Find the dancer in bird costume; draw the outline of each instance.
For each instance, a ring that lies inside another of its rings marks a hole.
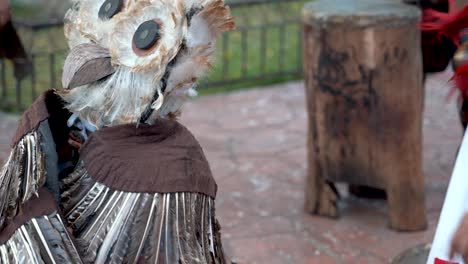
[[[217,186],[199,143],[187,129],[175,120],[184,101],[195,94],[195,84],[212,66],[216,40],[222,32],[232,30],[235,25],[228,9],[222,0],[76,0],[66,16],[65,32],[71,50],[64,64],[63,89],[44,92],[24,114],[12,142],[12,151],[9,159],[0,174],[0,263],[227,263],[221,246],[220,227],[215,217],[215,200]]]

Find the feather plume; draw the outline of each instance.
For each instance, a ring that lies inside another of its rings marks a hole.
[[[454,85],[454,88],[458,90],[462,99],[468,99],[468,65],[461,65],[461,66],[457,68],[454,74],[451,79]]]
[[[181,107],[188,97],[195,96],[196,94],[194,87],[197,81],[205,76],[212,66],[214,61],[214,51],[216,44],[216,40],[222,32],[233,30],[235,26],[234,20],[230,15],[230,8],[224,5],[224,1],[219,0],[209,2],[205,2],[203,8],[192,17],[188,30],[186,44],[188,49],[179,54],[175,65],[171,70],[166,91],[166,98],[163,106],[160,111],[160,116],[167,118],[171,114],[179,112]],[[187,6],[192,8],[196,3],[186,3]]]
[[[86,43],[90,43],[90,39],[84,37],[79,31],[76,22],[78,19],[81,1],[79,0],[73,0],[72,3],[72,7],[66,12],[64,20],[64,34],[68,41],[69,48],[72,48],[80,44]]]
[[[141,114],[150,103],[154,93],[160,87],[160,83],[154,81],[154,75],[150,74],[137,74],[130,71],[124,67],[118,67],[115,73],[107,79],[96,83],[79,87],[67,92],[60,92],[61,97],[68,103],[66,107],[72,112],[76,113],[84,120],[97,127],[110,126],[132,123],[137,123]]]
[[[441,35],[445,36],[452,40],[455,44],[459,45],[459,32],[468,25],[468,6],[465,6],[461,11],[456,11],[455,7],[456,5],[454,0],[449,0],[450,12],[448,13],[441,12],[431,9],[427,9],[423,10],[423,17],[422,21],[420,25],[421,30],[431,32],[429,31],[437,32]]]
[[[212,41],[216,38],[218,38],[221,33],[233,30],[235,28],[235,24],[234,20],[230,15],[230,8],[224,4],[224,0],[215,0],[204,7],[198,14],[193,17],[192,21],[193,25],[193,30],[197,30],[194,27],[197,26],[202,26],[204,23],[198,20],[203,20],[206,26],[203,26],[208,28],[210,34],[208,37],[206,33],[202,35]],[[196,36],[192,36],[193,39]]]
[[[184,88],[190,87],[200,78],[204,77],[207,71],[211,68],[213,63],[213,59],[214,47],[208,44],[206,45],[202,45],[188,50],[181,55],[176,64],[171,70],[170,76],[168,80],[168,85],[166,91],[167,94],[171,94],[172,92],[176,92]]]
[[[184,4],[185,4],[187,10],[196,9],[200,9],[207,5],[209,3],[214,1],[216,0],[184,0]]]
[[[187,99],[196,95],[197,93],[193,88],[197,81],[205,76],[206,72],[212,67],[213,61],[213,56],[214,48],[209,45],[203,45],[188,50],[181,55],[176,64],[172,69],[168,81],[168,85],[166,91],[165,101],[158,114],[163,117],[167,117],[172,113],[176,113]]]

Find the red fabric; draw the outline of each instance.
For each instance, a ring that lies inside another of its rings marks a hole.
[[[451,94],[457,90],[458,90],[460,95],[460,99],[462,103],[462,106],[460,110],[460,117],[463,125],[465,128],[467,123],[468,125],[468,108],[467,110],[468,102],[468,65],[463,65],[459,67],[458,67],[453,76],[451,80],[454,84]]]
[[[445,261],[438,258],[436,258],[434,262],[434,264],[460,264],[456,262]]]
[[[455,44],[459,44],[459,31],[467,27],[468,27],[468,6],[459,11],[456,10],[454,0],[449,0],[449,13],[440,12],[432,9],[427,9],[423,10],[423,17],[421,22],[420,27],[423,32],[436,32],[440,35],[443,35],[447,37],[452,40]]]
[[[456,89],[458,89],[463,100],[464,99],[468,99],[468,65],[463,65],[459,67],[458,67],[451,79],[451,80],[454,84]]]
[[[422,30],[421,35],[421,39],[423,59],[424,73],[428,73],[441,72],[445,70],[450,62],[457,48],[457,47],[451,38],[441,33],[439,29],[434,27],[434,23],[437,19],[435,14],[439,15],[443,17],[449,15],[447,12],[456,12],[453,0],[449,0],[441,5],[433,5],[432,2],[422,2],[427,3],[421,6],[424,15],[420,27]]]

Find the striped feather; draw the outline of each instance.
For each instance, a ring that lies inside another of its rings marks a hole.
[[[80,169],[77,173],[79,176],[78,180],[71,184],[67,185],[61,187],[62,192],[61,197],[61,208],[66,212],[73,210],[77,203],[79,203],[82,198],[96,185],[88,175],[85,169]],[[71,177],[76,176],[74,172]]]
[[[71,254],[69,246],[70,241],[64,242],[62,233],[66,232],[63,226],[63,229],[57,229],[52,223],[48,217],[45,217],[32,220],[37,233],[43,245],[52,261],[56,263],[77,263],[73,256],[76,256],[78,254]]]
[[[134,227],[138,228],[137,219],[140,212],[139,208],[144,198],[145,194],[137,194],[137,196],[134,200],[131,208],[124,221],[120,229],[121,229],[116,242],[112,248],[112,253],[110,257],[110,263],[126,263],[126,256],[129,249],[131,240],[132,240],[131,236],[132,228]],[[138,240],[142,238],[134,238]]]
[[[92,188],[87,188],[91,183],[77,185],[76,181],[89,181],[90,177],[86,172],[82,172],[83,176],[71,176],[62,181],[62,193],[68,192],[67,187],[73,189],[78,195],[73,198],[73,202],[68,202],[67,208],[64,212],[69,227],[79,242],[78,247],[80,252],[92,263],[225,263],[221,253],[222,249],[221,242],[217,237],[217,229],[214,214],[214,202],[212,198],[197,193],[143,194],[114,191],[99,183],[93,183]],[[88,191],[84,193],[81,188]]]
[[[27,253],[28,261],[24,262],[25,263],[43,263],[43,262],[38,253],[39,251],[37,246],[31,235],[28,231],[25,226],[23,226],[17,231],[21,236],[22,240],[22,244],[23,244],[25,248]]]
[[[69,225],[75,229],[80,230],[90,216],[99,209],[99,205],[102,205],[101,201],[105,199],[108,189],[103,186],[99,184],[95,184],[88,194],[79,201],[72,209],[68,211],[64,211],[65,216]]]
[[[7,250],[7,246],[5,245],[1,245],[0,248],[0,257],[1,263],[9,264],[10,263],[9,259],[9,255]]]
[[[61,237],[63,246],[68,254],[68,255],[72,262],[70,263],[78,264],[83,262],[78,252],[78,250],[72,238],[68,232],[64,223],[61,218],[58,214],[54,215],[44,218],[49,221],[55,230],[57,230]]]
[[[138,258],[140,254],[140,249],[141,241],[144,241],[148,232],[149,231],[145,231],[148,225],[151,221],[150,217],[152,217],[152,211],[154,207],[154,199],[153,195],[148,194],[144,194],[140,201],[140,202],[136,210],[136,217],[133,223],[130,228],[129,233],[129,243],[128,248],[124,254],[125,256],[126,263],[134,263]]]
[[[15,217],[18,211],[19,204],[25,202],[38,192],[39,188],[44,185],[46,176],[45,169],[44,156],[40,148],[40,139],[37,132],[33,132],[23,137],[13,149],[7,162],[0,172],[0,202],[0,229]]]
[[[161,222],[162,206],[159,206],[163,199],[163,195],[156,194],[152,196],[152,202],[148,218],[146,222],[144,231],[140,237],[138,249],[134,259],[133,263],[145,262],[149,262],[149,260],[153,255],[158,259],[160,250],[159,246],[160,240],[160,232],[162,228],[163,223]]]
[[[58,263],[70,263],[79,264],[83,263],[71,238],[68,234],[66,228],[58,215],[54,213],[49,216],[39,217],[31,220],[17,229],[7,242],[0,246],[0,263],[29,264]]]
[[[138,199],[138,194],[130,193],[126,193],[123,199],[123,203],[111,225],[110,226],[108,233],[106,233],[105,238],[99,248],[99,251],[96,259],[96,263],[104,263],[111,257],[112,249],[115,244],[118,240],[121,233],[126,232],[122,229],[127,226],[126,223],[130,214],[133,210]]]
[[[89,241],[88,246],[86,252],[90,257],[96,258],[99,252],[98,252],[116,219],[116,218],[123,208],[125,195],[123,192],[115,192],[113,195],[113,199],[109,200],[104,208],[108,208],[102,211],[101,211],[98,217],[86,231],[83,237],[84,241]]]

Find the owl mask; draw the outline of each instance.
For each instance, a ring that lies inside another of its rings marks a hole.
[[[69,110],[97,127],[131,123],[151,123],[159,117],[173,117],[177,115],[182,104],[188,96],[197,94],[194,89],[197,81],[211,68],[216,41],[220,34],[234,28],[234,22],[230,15],[230,11],[223,0],[77,0],[66,15],[65,32],[71,50],[65,61],[62,82],[64,89],[59,93],[65,101]]]

